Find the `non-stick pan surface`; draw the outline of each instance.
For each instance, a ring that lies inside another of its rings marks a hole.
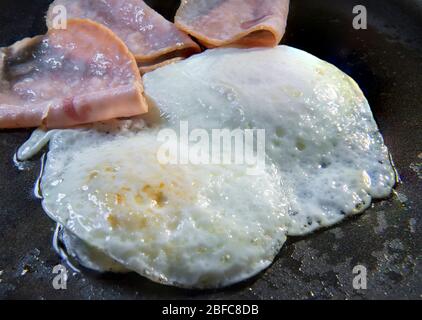
[[[361,216],[350,219],[335,227],[302,239],[290,239],[270,268],[251,280],[226,289],[214,291],[193,291],[161,286],[136,275],[100,275],[85,270],[81,273],[71,273],[65,290],[56,291],[52,285],[53,267],[61,262],[52,247],[53,222],[44,214],[39,201],[33,196],[32,189],[39,170],[39,162],[35,161],[21,172],[13,164],[13,154],[29,135],[30,131],[0,131],[0,298],[77,299],[227,298],[246,299],[357,298],[422,298],[422,264],[421,259],[422,237],[421,223],[422,193],[422,128],[422,1],[398,0],[349,0],[292,0],[287,34],[283,42],[310,52],[321,58],[333,63],[357,80],[370,101],[374,114],[391,152],[402,181],[397,188],[398,193],[388,200],[378,202]],[[43,18],[50,0],[1,0],[0,5],[0,46],[7,46],[24,37],[45,32]],[[354,5],[365,5],[368,11],[368,30],[355,30],[352,25]],[[355,290],[352,284],[354,275],[352,271],[357,264],[367,267],[367,290]],[[170,20],[173,16],[179,1],[147,1]]]

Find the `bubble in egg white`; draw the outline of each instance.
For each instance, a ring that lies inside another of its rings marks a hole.
[[[126,273],[130,271],[121,264],[111,258],[102,251],[93,247],[86,243],[66,229],[63,229],[60,235],[60,240],[65,247],[66,251],[67,258],[71,257],[76,260],[79,264],[86,268],[94,271],[101,272]]]

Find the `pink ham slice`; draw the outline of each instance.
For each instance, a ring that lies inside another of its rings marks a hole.
[[[50,30],[46,35],[20,41],[8,48],[0,49],[0,128],[33,127],[43,125],[48,128],[59,128],[120,117],[129,117],[147,112],[148,108],[143,93],[142,81],[134,58],[122,41],[107,28],[93,21],[76,19],[68,21],[67,30]]]
[[[261,46],[275,47],[281,40],[285,32],[289,8],[289,0],[182,0],[181,5],[176,15],[175,22],[177,27],[196,38],[200,43],[209,48],[225,46],[250,47]]]
[[[53,8],[58,5],[63,5],[66,9],[68,18],[87,18],[97,22],[103,24],[109,28],[125,42],[129,49],[134,55],[142,73],[150,71],[167,63],[180,60],[200,51],[199,46],[186,34],[178,29],[170,22],[140,0],[55,0],[51,5],[47,15],[47,25],[51,27],[55,17]]]

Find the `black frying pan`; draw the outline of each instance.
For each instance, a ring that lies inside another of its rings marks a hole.
[[[53,267],[61,262],[52,248],[51,239],[55,224],[42,212],[39,200],[33,198],[32,189],[40,166],[36,160],[23,171],[18,171],[13,164],[13,154],[29,135],[29,131],[0,131],[0,298],[92,299],[211,298],[258,298],[262,299],[343,298],[422,298],[422,267],[421,258],[422,238],[420,209],[422,205],[422,173],[417,174],[422,159],[422,1],[412,0],[322,0],[292,0],[288,29],[284,43],[303,49],[333,63],[357,80],[366,94],[403,182],[397,188],[399,194],[386,201],[378,202],[363,215],[349,220],[334,228],[322,231],[303,239],[290,239],[270,268],[253,279],[223,290],[209,291],[190,291],[158,285],[136,275],[99,275],[86,270],[81,274],[70,274],[67,290],[57,291],[52,287]],[[7,46],[24,37],[45,32],[43,16],[51,0],[1,0],[0,5],[0,46]],[[368,30],[356,30],[352,28],[353,6],[365,5],[368,11]],[[353,267],[361,264],[368,269],[368,290],[355,290],[352,285]],[[147,2],[169,19],[173,17],[179,1],[151,1]]]

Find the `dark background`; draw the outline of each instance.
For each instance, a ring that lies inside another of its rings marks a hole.
[[[242,299],[322,299],[422,298],[421,228],[422,158],[422,1],[400,0],[319,0],[292,0],[287,33],[282,43],[306,50],[336,65],[357,80],[367,96],[402,179],[395,195],[390,199],[378,202],[362,216],[351,218],[337,227],[322,231],[303,239],[291,238],[281,251],[273,265],[260,275],[248,281],[226,289],[211,291],[193,291],[161,286],[134,274],[126,275],[95,274],[86,270],[81,274],[70,274],[67,291],[55,291],[52,286],[52,268],[61,261],[52,248],[53,223],[42,211],[39,200],[35,199],[32,190],[39,168],[39,161],[35,161],[20,172],[13,164],[13,154],[29,135],[29,131],[0,131],[0,299],[159,299],[163,298]],[[7,46],[24,37],[45,32],[43,17],[51,0],[1,0],[0,5],[0,46]],[[354,290],[352,284],[352,268],[359,264],[368,267],[368,290]],[[360,4],[368,8],[369,30],[353,30],[353,7]],[[173,16],[179,1],[145,1],[170,20]]]

